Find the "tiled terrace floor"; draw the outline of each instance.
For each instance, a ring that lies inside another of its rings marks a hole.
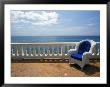
[[[91,61],[90,65],[87,65],[85,66],[83,71],[81,71],[79,66],[75,64],[74,64],[70,66],[68,62],[68,59],[67,61],[57,60],[56,61],[54,60],[55,61],[50,60],[52,61],[48,60],[43,61],[41,60],[42,61],[38,60],[21,60],[19,61],[12,61],[11,66],[11,76],[14,77],[99,77],[100,75],[100,62],[98,61]]]

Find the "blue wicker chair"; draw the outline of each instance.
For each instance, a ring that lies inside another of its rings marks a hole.
[[[71,49],[68,51],[69,59],[69,64],[75,63],[79,65],[81,68],[82,71],[83,69],[83,67],[87,64],[89,64],[89,59],[92,58],[92,54],[95,49],[96,43],[92,40],[84,40],[80,41],[77,45],[75,49]]]

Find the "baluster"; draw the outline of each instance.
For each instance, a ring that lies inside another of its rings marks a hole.
[[[23,45],[23,54],[21,55],[25,56],[25,45]]]
[[[27,49],[26,47],[26,54],[24,55],[28,56]]]
[[[56,45],[54,51],[55,52],[54,55],[57,56],[58,56],[57,47]]]
[[[80,43],[76,43],[74,46],[74,49],[78,49],[78,44]]]
[[[45,50],[45,56],[48,56],[48,47],[46,45]]]
[[[21,55],[21,45],[19,45],[18,48],[18,53],[20,57]]]
[[[16,56],[19,56],[18,50],[18,46],[16,46]]]
[[[69,47],[69,46],[67,46],[67,53],[68,55]]]
[[[63,55],[62,54],[61,49],[62,51],[61,46],[60,44],[59,49],[59,56]]]
[[[16,48],[17,47],[13,46],[14,56],[16,56]]]
[[[36,49],[34,45],[33,50],[33,56],[36,56]]]
[[[42,52],[44,53],[42,53],[44,57],[45,55],[45,48],[44,46]]]
[[[98,52],[100,56],[100,43],[98,49],[99,49]]]
[[[97,46],[96,44],[95,49],[95,56],[97,56],[98,51]]]
[[[60,53],[59,52],[59,46],[57,46],[57,55],[58,57]]]
[[[52,57],[52,46],[50,46],[49,50],[50,48],[50,54]]]
[[[65,47],[63,46],[61,46],[61,51],[63,59],[65,56]]]
[[[18,47],[18,55],[21,56],[21,48],[19,44]]]
[[[40,45],[38,48],[38,55],[40,58]]]
[[[23,44],[23,56],[25,56],[25,46]]]
[[[21,45],[19,45],[18,50],[19,56],[21,56]]]
[[[28,56],[27,49],[27,45],[24,45],[24,50],[25,48],[24,55],[24,56]]]
[[[24,56],[23,45],[21,47],[21,56]]]
[[[13,50],[13,46],[11,49],[12,51],[11,52],[11,56],[14,56]]]
[[[99,48],[97,54],[98,56],[99,54]]]
[[[96,50],[96,46],[92,48],[92,54],[94,57],[96,52],[95,48]]]
[[[17,47],[13,46],[13,51],[15,57],[16,55],[16,48]]]
[[[64,56],[68,55],[66,54],[67,52],[67,46],[65,44],[64,49]]]
[[[65,58],[65,46],[63,46],[63,54]]]
[[[11,45],[11,56],[14,56],[14,52],[13,51],[14,47],[15,46]]]
[[[100,53],[100,45],[98,44],[97,50],[98,50],[97,54],[99,57]]]
[[[63,57],[63,46],[61,46],[61,54]]]
[[[29,56],[31,56],[31,46],[29,46]]]
[[[47,46],[47,52],[48,58],[50,55],[50,53],[49,46]]]
[[[52,46],[52,56],[54,56],[54,46]]]

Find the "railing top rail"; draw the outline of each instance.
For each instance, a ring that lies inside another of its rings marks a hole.
[[[45,44],[49,45],[50,44],[63,44],[61,45],[66,44],[72,44],[70,45],[75,44],[80,42],[45,42],[47,43],[43,42],[45,43],[11,43],[12,44],[33,44],[40,45],[41,44],[41,45]],[[101,42],[96,42],[98,44]]]
[[[13,44],[43,44],[41,45],[46,44],[48,45],[49,44],[74,44],[79,42],[47,42],[45,43],[46,42],[42,43],[37,42],[39,43],[10,43]]]

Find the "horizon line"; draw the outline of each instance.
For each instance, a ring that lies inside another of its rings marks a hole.
[[[70,36],[100,36],[100,35],[70,35]],[[15,35],[15,36],[18,36],[18,35]],[[24,35],[24,36],[27,36],[27,35]],[[32,35],[29,35],[29,36],[32,36]],[[64,35],[61,35],[61,36],[64,36]],[[20,34],[19,36],[21,36]],[[13,35],[14,36],[14,35]],[[49,36],[50,36],[50,35]],[[68,36],[69,36],[69,35]],[[11,36],[12,37],[12,36]],[[42,37],[42,36],[41,37]],[[52,36],[51,37],[52,37]]]

